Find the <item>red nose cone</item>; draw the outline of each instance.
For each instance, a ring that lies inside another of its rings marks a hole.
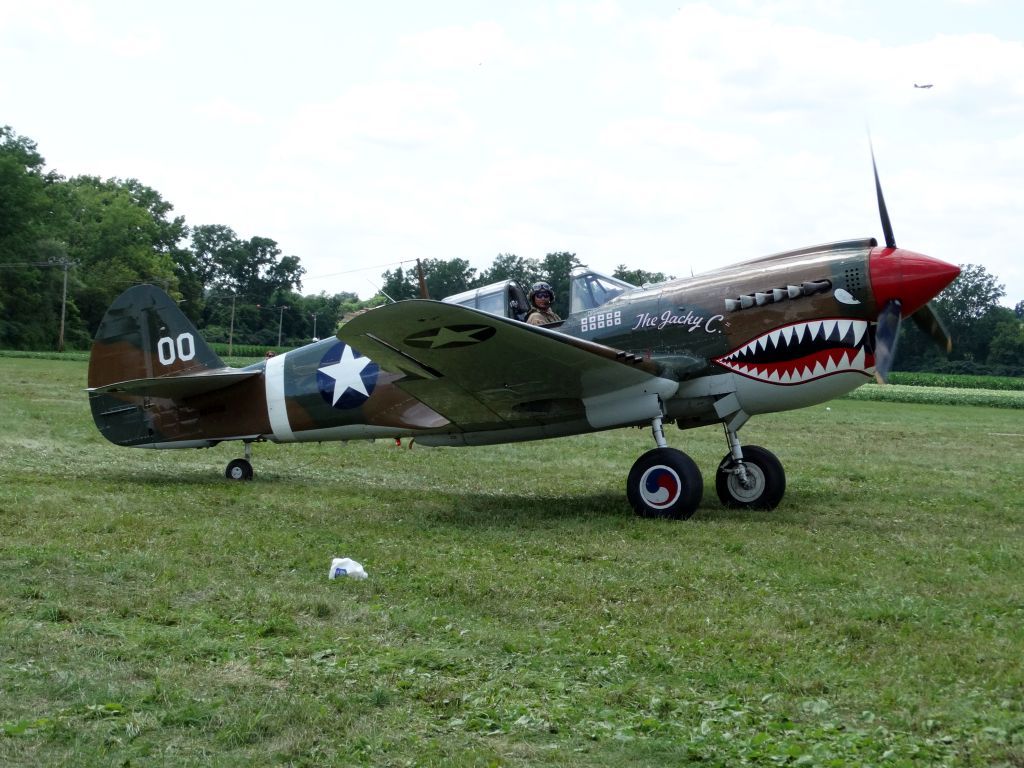
[[[903,249],[876,248],[871,251],[869,259],[869,274],[875,300],[880,308],[890,300],[897,299],[902,303],[901,314],[907,317],[932,299],[960,274],[960,268],[927,256]]]

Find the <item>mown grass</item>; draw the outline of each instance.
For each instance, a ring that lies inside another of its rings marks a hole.
[[[94,431],[83,394],[85,363],[0,357],[0,765],[671,765],[1021,765],[1024,761],[1024,556],[1020,480],[1024,473],[1024,415],[1017,411],[850,401],[756,419],[742,431],[746,441],[771,447],[787,465],[790,485],[781,507],[770,513],[723,510],[714,497],[712,472],[725,449],[719,430],[669,431],[669,442],[690,452],[705,471],[708,488],[698,514],[685,524],[635,519],[625,505],[623,483],[631,462],[652,443],[646,430],[626,430],[539,443],[472,449],[394,448],[390,442],[256,447],[256,481],[233,485],[220,477],[237,446],[182,452],[133,451],[109,445]],[[365,582],[326,579],[334,555],[359,559],[371,575]]]

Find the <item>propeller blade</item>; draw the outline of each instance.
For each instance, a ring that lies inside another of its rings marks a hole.
[[[952,351],[952,340],[949,332],[942,321],[935,308],[934,302],[928,302],[910,316],[919,328],[936,342],[947,354]]]
[[[874,343],[875,373],[876,379],[879,384],[887,383],[888,376],[893,366],[901,321],[901,302],[897,299],[892,299],[886,303],[878,317]]]
[[[891,248],[896,248],[895,240],[890,219],[888,213],[884,198],[873,151],[873,146],[868,141],[871,148],[871,155],[880,217],[885,240],[886,247]]]

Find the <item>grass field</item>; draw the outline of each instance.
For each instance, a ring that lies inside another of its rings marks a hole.
[[[0,359],[0,765],[824,765],[1024,765],[1024,411],[852,401],[755,419],[741,437],[776,451],[788,469],[788,494],[775,512],[725,511],[713,493],[713,471],[726,448],[720,430],[668,431],[669,443],[688,451],[706,473],[706,498],[692,521],[677,523],[636,519],[625,504],[624,478],[633,460],[652,445],[648,430],[627,430],[538,443],[474,449],[394,448],[390,442],[255,447],[256,481],[231,484],[220,475],[239,447],[160,452],[115,448],[98,436],[87,410],[83,360]],[[328,565],[333,555],[359,559],[370,579],[328,581]]]

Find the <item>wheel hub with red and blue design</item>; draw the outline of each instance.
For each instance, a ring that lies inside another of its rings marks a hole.
[[[647,469],[641,477],[639,485],[640,496],[649,507],[658,510],[669,508],[679,500],[683,490],[683,486],[678,474],[670,467],[663,465],[656,465]]]

